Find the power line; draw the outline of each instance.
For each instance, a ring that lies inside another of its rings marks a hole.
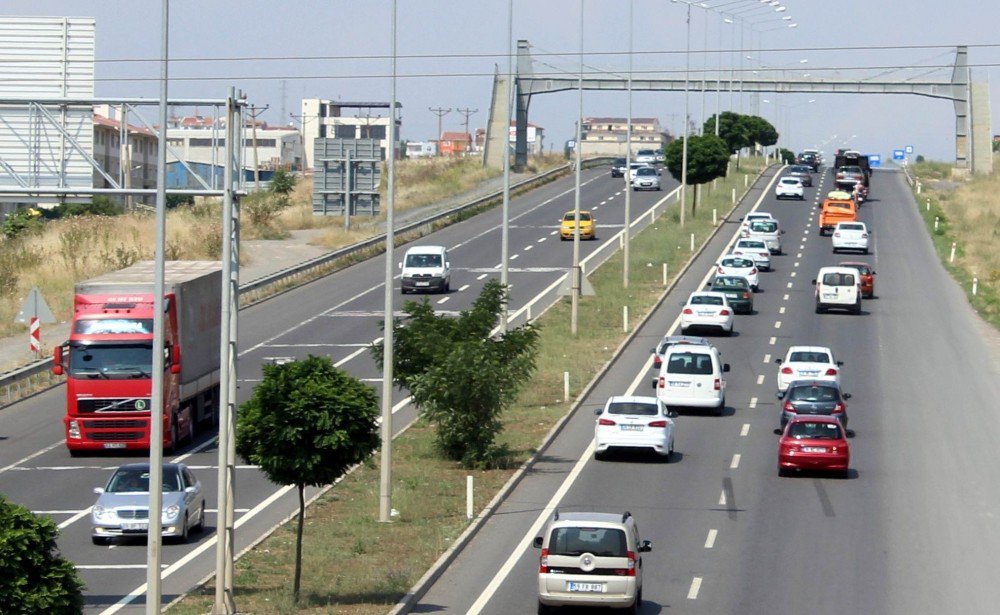
[[[478,112],[478,109],[471,109],[467,108],[465,109],[456,109],[457,112],[465,117],[464,123],[465,129],[465,133],[469,140],[466,144],[466,151],[469,151],[471,143],[471,136],[469,132],[469,119],[471,115]]]
[[[447,109],[442,108],[429,108],[430,111],[435,114],[438,118],[438,128],[437,139],[440,140],[442,135],[442,117],[452,111],[451,107]]]

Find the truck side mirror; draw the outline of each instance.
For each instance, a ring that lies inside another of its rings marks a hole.
[[[398,262],[397,264],[397,268],[402,269],[403,265],[402,262]]]
[[[170,373],[175,374],[179,374],[181,371],[181,355],[179,345],[174,344],[171,348],[170,361]]]
[[[54,375],[63,375],[64,371],[63,360],[63,346],[58,346],[54,348],[53,355],[53,362],[52,371]]]

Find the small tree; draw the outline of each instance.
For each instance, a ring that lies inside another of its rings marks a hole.
[[[408,389],[423,413],[436,425],[438,446],[448,459],[459,461],[467,467],[483,467],[493,465],[502,455],[503,449],[494,444],[503,427],[502,415],[534,372],[538,330],[531,324],[512,329],[494,339],[490,334],[507,302],[507,293],[497,280],[488,281],[472,307],[455,318],[436,314],[428,301],[406,303],[403,309],[407,318],[394,321],[393,366],[395,384]],[[384,349],[380,343],[371,347],[376,360],[382,361]]]
[[[68,614],[83,613],[83,586],[72,563],[60,556],[56,547],[57,528],[50,519],[35,516],[28,509],[8,502],[0,496],[0,613],[29,613]]]
[[[745,116],[729,111],[719,113],[719,137],[723,139],[729,152],[737,155],[737,169],[740,163],[739,152],[753,143],[747,131],[747,125],[740,120]],[[715,117],[714,115],[704,123],[704,134],[715,134]]]
[[[286,195],[290,193],[294,188],[297,182],[296,177],[284,169],[280,168],[274,171],[269,186],[270,191],[277,194]]]
[[[297,487],[299,501],[293,598],[298,603],[300,590],[303,525],[305,509],[304,490],[306,486],[318,486],[332,484],[351,467],[368,457],[379,445],[377,426],[379,406],[374,390],[333,365],[329,357],[310,356],[306,359],[278,365],[264,365],[262,380],[249,400],[241,406],[236,433],[236,445],[238,453],[249,462],[258,465],[272,482],[283,485],[293,484]]]
[[[730,158],[730,154],[726,143],[723,139],[712,134],[707,134],[702,136],[693,136],[688,138],[688,153],[686,183],[695,187],[692,198],[692,216],[696,213],[697,194],[700,185],[711,181],[716,178],[725,176]],[[667,146],[666,157],[666,166],[673,177],[680,181],[683,174],[683,139],[678,139]]]
[[[756,116],[751,116],[741,116],[740,121],[743,125],[749,141],[746,145],[760,144],[761,146],[768,147],[776,144],[779,138],[779,134],[772,124],[763,118]]]
[[[780,148],[778,153],[780,158],[784,164],[790,165],[795,163],[795,154],[790,150],[786,148]]]

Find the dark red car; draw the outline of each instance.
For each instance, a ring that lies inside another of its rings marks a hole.
[[[837,472],[846,478],[848,473],[850,453],[847,435],[839,420],[830,416],[799,416],[790,419],[781,433],[778,455],[778,476],[784,476],[793,470],[816,470]]]
[[[859,272],[859,276],[861,285],[862,295],[865,299],[874,297],[874,276],[876,273],[870,264],[862,262],[841,262],[838,266],[856,268]]]

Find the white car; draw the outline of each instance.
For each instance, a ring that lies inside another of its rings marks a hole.
[[[796,198],[800,200],[804,200],[804,187],[801,181],[795,177],[787,176],[780,178],[775,187],[775,196],[777,199],[788,198]]]
[[[771,270],[770,250],[764,240],[746,238],[744,239],[739,239],[732,251],[732,254],[751,258],[760,270]]]
[[[656,150],[648,149],[638,150],[635,157],[635,161],[639,163],[643,163],[652,165],[657,161]]]
[[[724,293],[711,291],[696,291],[691,294],[683,307],[680,318],[680,325],[682,334],[686,335],[691,328],[711,328],[718,329],[727,335],[732,335],[734,320],[734,309],[730,306],[728,299]]]
[[[636,169],[631,185],[633,191],[646,190],[661,190],[660,178],[656,170],[652,167],[645,167]]]
[[[655,397],[637,396],[617,396],[609,398],[604,407],[595,410],[596,417],[594,436],[595,458],[601,460],[610,449],[641,449],[651,451],[669,461],[674,449],[674,434],[676,411],[671,410],[661,401]]]
[[[820,268],[817,278],[812,281],[815,286],[815,310],[817,314],[832,309],[845,309],[855,314],[861,314],[861,304],[862,294],[859,270],[850,267],[834,266]]]
[[[685,407],[713,408],[718,415],[724,413],[726,384],[723,374],[730,371],[730,365],[722,362],[721,355],[717,348],[707,345],[683,344],[670,347],[663,360],[658,377],[652,383],[658,399],[671,408],[678,406]]]
[[[782,248],[780,236],[784,231],[780,229],[778,221],[774,219],[759,219],[750,222],[746,238],[760,240],[764,241],[769,251],[773,254],[782,254]]]
[[[635,177],[637,170],[643,168],[649,168],[656,169],[650,164],[646,163],[642,163],[633,161],[630,165],[629,170],[625,174],[625,178],[628,183],[631,184]]]
[[[814,346],[791,346],[784,359],[776,359],[775,362],[780,366],[777,373],[777,391],[782,392],[786,391],[790,383],[796,380],[811,380],[832,381],[840,385],[840,368],[844,362],[835,360],[833,353],[829,348]]]
[[[759,288],[759,275],[757,267],[753,260],[747,257],[739,256],[730,254],[723,257],[717,265],[716,274],[720,276],[740,276],[745,278],[749,283],[752,290],[756,292]]]
[[[832,236],[832,247],[834,254],[841,250],[860,250],[865,254],[869,254],[869,244],[870,234],[864,222],[839,222],[834,229]]]
[[[741,236],[746,238],[749,234],[749,227],[752,222],[758,220],[778,220],[771,213],[758,211],[756,212],[748,213],[745,217],[741,219]]]

